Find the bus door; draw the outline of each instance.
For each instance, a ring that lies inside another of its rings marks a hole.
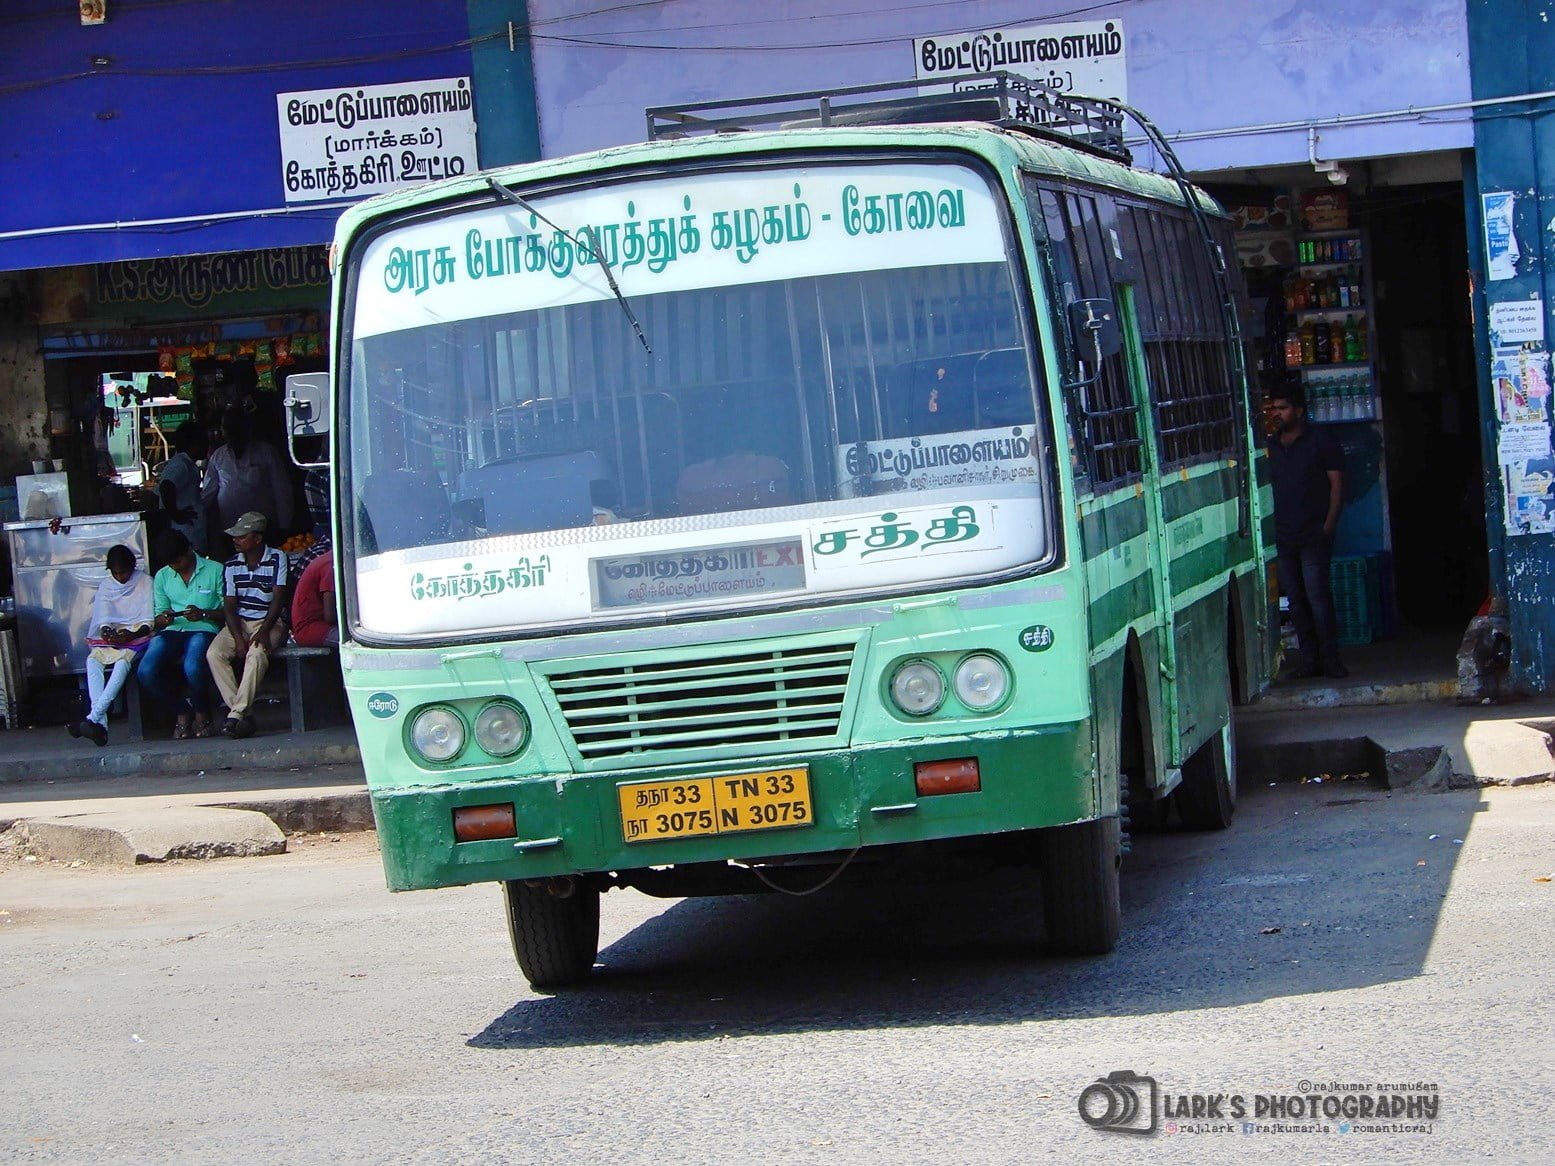
[[[1095,191],[1037,189],[1036,194],[1051,251],[1059,308],[1081,297],[1112,300],[1125,338],[1122,352],[1104,361],[1094,381],[1072,395],[1071,426],[1078,429],[1090,499],[1081,499],[1081,538],[1089,588],[1094,687],[1121,683],[1121,676],[1103,663],[1123,650],[1131,630],[1139,635],[1139,699],[1146,779],[1156,787],[1166,766],[1180,763],[1176,748],[1161,749],[1160,742],[1178,740],[1177,713],[1173,693],[1177,657],[1169,558],[1160,536],[1164,526],[1152,425],[1142,363],[1133,281],[1137,257],[1128,257],[1118,230],[1113,200]],[[1098,708],[1104,708],[1110,694],[1097,691]]]

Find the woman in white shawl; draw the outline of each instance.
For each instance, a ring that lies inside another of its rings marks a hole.
[[[152,636],[153,585],[149,575],[138,569],[134,552],[124,545],[114,545],[106,553],[106,566],[111,576],[98,587],[87,632],[89,652],[86,667],[91,706],[86,719],[66,725],[72,737],[85,736],[100,747],[106,745],[108,712]]]

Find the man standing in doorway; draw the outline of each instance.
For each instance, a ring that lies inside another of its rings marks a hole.
[[[1338,653],[1337,626],[1329,576],[1334,534],[1342,507],[1343,453],[1331,430],[1308,424],[1303,388],[1297,384],[1278,385],[1267,394],[1275,430],[1267,443],[1274,502],[1278,578],[1282,592],[1287,596],[1302,655],[1289,675],[1299,679],[1319,674],[1337,679],[1349,675]]]

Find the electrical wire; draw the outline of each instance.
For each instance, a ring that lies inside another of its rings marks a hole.
[[[682,30],[689,28],[725,28],[731,25],[694,26],[682,25],[656,30],[636,30],[598,34],[594,36],[554,34],[531,34],[531,40],[568,44],[576,46],[652,51],[697,52],[744,52],[811,51],[899,44],[912,35],[906,32],[867,38],[780,44],[675,44],[630,42],[596,39],[606,35],[633,35],[637,32]],[[1039,21],[1048,22],[1139,2],[1139,0],[1108,0],[1040,16],[1025,16],[997,23],[976,25],[930,33],[936,37],[953,37],[986,30],[997,30]],[[963,5],[930,3],[911,7],[939,8],[961,8]],[[789,23],[785,21],[760,21],[751,23]]]
[[[851,863],[861,849],[861,846],[854,848],[827,877],[815,885],[804,890],[795,890],[783,887],[770,879],[759,867],[752,865],[746,867],[757,879],[773,891],[794,897],[804,897],[818,892],[836,880]]]
[[[653,30],[628,30],[590,35],[536,32],[541,28],[621,11],[666,5],[666,0],[638,0],[628,3],[522,23],[512,22],[513,32],[525,34],[531,42],[546,42],[576,47],[661,52],[728,52],[819,51],[901,43],[910,33],[845,40],[822,40],[781,44],[674,44],[613,41],[600,37],[636,35],[641,32],[741,27],[779,23],[798,23],[793,18],[752,21],[744,24],[676,25]],[[412,59],[461,51],[508,38],[509,28],[505,28],[447,43],[384,52],[296,61],[158,68],[153,66],[110,67],[0,84],[0,96],[12,95],[96,77],[213,77],[292,72]],[[933,32],[933,36],[954,37],[977,31],[1006,28],[1036,20],[1047,22],[1140,2],[1136,0],[1110,0],[1032,17],[1028,16],[997,23]],[[953,0],[933,0],[901,7],[895,11],[964,7]],[[875,10],[856,9],[821,14],[806,20],[862,15]],[[136,8],[174,7],[198,0],[153,0]],[[44,15],[36,13],[0,19],[0,24]]]

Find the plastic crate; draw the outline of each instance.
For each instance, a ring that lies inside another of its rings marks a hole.
[[[1334,557],[1330,565],[1330,583],[1336,617],[1338,642],[1342,645],[1360,645],[1370,643],[1378,633],[1381,618],[1377,561],[1374,555]]]

